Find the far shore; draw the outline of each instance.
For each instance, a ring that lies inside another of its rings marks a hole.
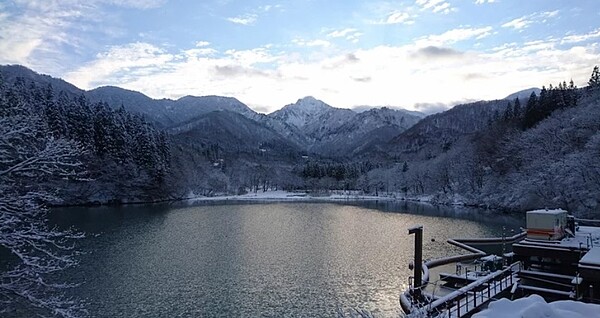
[[[363,201],[410,201],[427,203],[431,203],[431,196],[425,196],[418,198],[407,198],[396,194],[370,195],[361,194],[351,191],[335,191],[331,193],[292,192],[280,190],[265,191],[251,192],[241,195],[204,196],[191,196],[183,200],[191,202],[203,202],[210,201],[214,202],[227,201],[274,201],[278,202],[283,201],[323,202]]]
[[[277,190],[272,190],[251,192],[242,195],[219,194],[207,196],[190,193],[186,196],[182,197],[152,201],[144,201],[94,202],[82,204],[51,204],[51,208],[86,206],[119,206],[153,204],[183,202],[194,203],[211,202],[215,203],[224,202],[324,202],[379,201],[394,202],[403,201],[440,206],[455,206],[474,207],[486,209],[492,208],[488,206],[468,204],[465,199],[457,195],[441,200],[434,195],[404,196],[404,193],[392,192],[384,192],[378,195],[371,195],[365,194],[360,191],[355,191],[335,190],[328,192],[291,191]]]

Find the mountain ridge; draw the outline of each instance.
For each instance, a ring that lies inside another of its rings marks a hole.
[[[233,100],[245,106],[238,109],[247,114],[248,110],[256,114],[262,114],[253,110],[244,103],[234,97],[230,97],[215,95],[205,95],[201,96],[187,95],[174,99],[167,98],[155,99],[146,95],[141,92],[112,85],[101,86],[88,90],[82,89],[62,79],[38,73],[22,65],[13,64],[11,65],[0,65],[0,73],[4,75],[4,80],[13,81],[18,77],[26,78],[43,85],[53,84],[54,89],[58,91],[63,90],[71,94],[84,95],[89,98],[94,102],[101,101],[107,102],[112,108],[118,108],[122,104],[126,107],[133,107],[124,102],[132,103],[137,106],[131,111],[139,112],[137,105],[140,101],[159,104],[163,103],[162,107],[166,108],[173,107],[174,103],[196,99],[210,99],[215,98],[224,101]],[[264,115],[272,117],[274,113],[278,112],[301,101],[307,104],[313,103],[318,106],[322,106],[326,109],[334,108],[335,109],[348,110],[356,113],[360,113],[349,108],[340,108],[332,106],[312,96],[306,96],[301,98],[295,103],[288,104],[279,109]],[[410,114],[419,112],[394,107],[393,109],[402,111]],[[370,109],[391,108],[387,106],[365,106]],[[108,93],[112,93],[111,99],[107,100]],[[128,95],[126,99],[123,95]]]
[[[139,114],[156,123],[157,127],[171,131],[178,131],[197,122],[203,121],[207,116],[221,120],[236,117],[229,115],[218,117],[210,114],[216,111],[234,112],[254,121],[259,126],[265,128],[264,133],[271,133],[285,139],[293,146],[305,152],[334,157],[345,157],[376,150],[384,150],[388,148],[398,149],[399,143],[406,149],[417,142],[422,134],[433,128],[427,128],[425,132],[402,134],[421,122],[434,122],[439,114],[428,116],[406,110],[385,107],[373,108],[360,112],[345,108],[336,108],[312,96],[306,96],[269,114],[258,113],[236,98],[213,95],[201,96],[186,95],[176,99],[154,99],[140,92],[113,86],[104,86],[85,91],[63,80],[39,74],[25,67],[17,65],[0,66],[1,71],[9,81],[15,81],[17,77],[23,77],[44,85],[52,84],[56,90],[63,89],[72,94],[85,96],[91,103],[104,102],[114,109],[123,107],[128,111]],[[462,105],[447,110],[448,114],[459,113]],[[228,141],[224,141],[224,147],[237,147]],[[215,140],[219,140],[219,136],[206,132],[206,136],[211,135]],[[201,133],[197,132],[193,135],[202,140]],[[461,133],[460,129],[455,133]]]

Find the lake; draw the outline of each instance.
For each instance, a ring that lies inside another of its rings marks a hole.
[[[504,228],[516,230],[525,223],[523,219],[474,209],[433,206],[400,202],[280,203],[219,203],[188,205],[183,204],[140,206],[57,209],[52,212],[51,221],[62,227],[72,226],[87,233],[87,237],[77,244],[86,254],[80,257],[80,265],[61,274],[64,280],[82,283],[68,292],[87,301],[91,317],[297,317],[336,316],[339,312],[348,313],[357,310],[366,310],[379,317],[401,316],[398,298],[411,273],[407,265],[413,256],[413,236],[408,235],[407,228],[417,224],[424,224],[424,258],[450,255],[460,251],[444,242],[449,238],[500,236]]]

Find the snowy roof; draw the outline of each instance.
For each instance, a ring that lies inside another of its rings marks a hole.
[[[600,266],[600,247],[594,247],[588,251],[580,261],[580,263],[584,263],[587,264]]]
[[[583,226],[579,226],[579,227],[575,234],[575,237],[569,238],[564,239],[559,243],[561,247],[569,247],[578,248],[580,245],[584,247],[589,248],[595,246],[600,246],[600,227]]]
[[[600,310],[600,305],[594,304],[590,304],[571,300],[559,301],[548,303],[539,295],[531,295],[531,296],[514,300],[503,299],[490,303],[487,309],[472,316],[474,318],[519,318],[523,317],[532,318],[560,317],[581,318],[597,317]]]
[[[562,209],[550,209],[552,210],[544,209],[538,209],[540,210],[536,210],[528,211],[527,214],[551,214],[555,215],[565,213],[567,213],[568,212]]]
[[[564,248],[577,249],[581,248],[586,249],[590,249],[596,246],[600,247],[600,227],[580,226],[576,232],[574,237],[567,237],[559,241],[552,241],[540,240],[526,239],[515,244],[531,246],[538,246],[546,249],[559,248]]]

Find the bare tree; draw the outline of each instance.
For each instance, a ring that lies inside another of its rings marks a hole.
[[[43,316],[78,317],[86,314],[85,310],[79,302],[64,296],[64,289],[72,285],[52,282],[51,274],[58,272],[76,264],[73,239],[81,238],[82,234],[69,230],[60,230],[48,227],[46,202],[57,199],[55,191],[48,190],[58,181],[79,178],[82,170],[78,158],[83,153],[76,143],[62,139],[56,139],[47,133],[43,123],[36,114],[29,113],[23,109],[13,110],[11,115],[0,117],[0,252],[8,255],[8,266],[0,271],[0,315],[18,312],[28,312],[28,316]]]

